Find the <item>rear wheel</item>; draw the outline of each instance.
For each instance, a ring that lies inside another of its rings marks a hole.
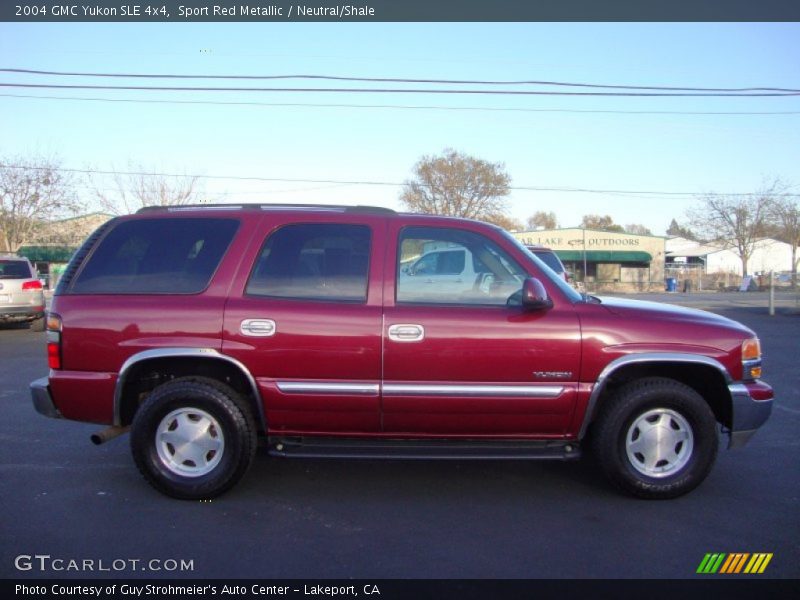
[[[236,392],[229,387],[214,380],[199,378],[180,378],[161,385],[153,391],[135,415],[131,432],[131,446],[134,459],[140,471],[152,486],[165,494],[182,499],[205,499],[220,495],[240,480],[252,462],[257,444],[255,424],[249,410]]]
[[[715,417],[707,403],[695,390],[675,380],[654,377],[633,382],[622,387],[601,411],[593,427],[593,451],[602,469],[611,481],[625,491],[643,498],[671,498],[687,493],[699,485],[709,473],[716,458],[718,443]]]
[[[33,320],[30,324],[30,330],[33,332],[41,332],[45,331],[45,323],[46,319],[44,317]]]

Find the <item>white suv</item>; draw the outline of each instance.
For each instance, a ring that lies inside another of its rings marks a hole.
[[[45,303],[42,284],[38,279],[35,270],[27,259],[14,256],[0,256],[0,323],[17,322],[31,322],[31,331],[44,331],[44,323]]]

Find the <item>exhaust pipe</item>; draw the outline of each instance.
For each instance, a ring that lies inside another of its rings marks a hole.
[[[100,445],[113,439],[129,431],[130,426],[113,426],[91,435],[90,438],[91,442],[96,445]]]

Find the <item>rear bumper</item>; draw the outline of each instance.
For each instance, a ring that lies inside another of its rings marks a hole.
[[[4,306],[0,307],[0,320],[5,321],[18,321],[33,320],[44,316],[45,312],[44,306],[22,305],[24,306]]]
[[[48,377],[44,377],[34,381],[30,384],[30,388],[33,404],[36,411],[43,415],[53,418],[64,418],[53,402],[49,389]]]
[[[773,390],[768,384],[758,381],[750,383],[737,383],[728,385],[732,400],[732,421],[729,434],[730,436],[728,448],[734,448],[744,446],[758,429],[764,424],[771,414],[773,403]]]

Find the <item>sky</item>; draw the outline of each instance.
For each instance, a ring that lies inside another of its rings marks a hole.
[[[638,223],[662,236],[673,217],[682,222],[703,193],[750,193],[776,177],[800,190],[800,97],[718,98],[581,97],[387,93],[186,92],[119,90],[0,88],[0,160],[43,154],[57,157],[65,169],[122,170],[141,166],[151,171],[202,175],[203,193],[216,201],[363,204],[400,209],[400,190],[419,158],[451,148],[491,162],[503,163],[514,189],[509,196],[510,215],[522,221],[537,211],[555,211],[561,227],[577,226],[585,214],[609,214],[618,224]],[[55,71],[200,75],[316,75],[487,80],[533,80],[639,86],[800,88],[800,23],[679,24],[529,23],[288,23],[0,23],[0,67]],[[256,87],[376,87],[380,84],[290,80],[280,81],[108,79],[0,73],[0,82],[37,84],[144,85]],[[79,181],[82,198],[92,200],[87,184]],[[110,188],[112,183],[95,176],[96,186]],[[490,89],[472,84],[455,89]]]

